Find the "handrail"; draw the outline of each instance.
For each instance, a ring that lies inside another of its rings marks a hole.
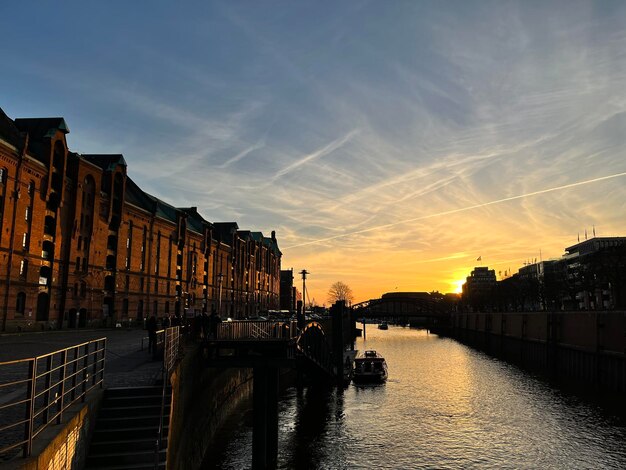
[[[317,365],[330,375],[337,373],[334,369],[332,358],[331,348],[328,344],[322,325],[317,322],[309,322],[302,330],[296,342],[296,348],[298,352],[309,360]]]
[[[297,337],[297,322],[293,321],[256,321],[242,320],[240,321],[231,321],[219,323],[216,329],[216,340],[289,340]]]
[[[106,350],[106,337],[85,342],[38,356],[29,358],[0,362],[0,377],[9,377],[9,380],[0,382],[0,392],[9,398],[4,402],[0,402],[0,421],[3,425],[0,430],[4,434],[0,449],[0,455],[6,454],[15,449],[22,447],[23,457],[31,456],[33,439],[54,422],[59,425],[63,418],[63,413],[72,405],[80,400],[84,402],[88,393],[96,387],[103,387]],[[18,438],[17,428],[23,426],[23,438]],[[6,433],[8,429],[13,429],[13,433]],[[22,413],[23,419],[17,418]]]
[[[180,352],[180,326],[169,327],[162,331],[164,344],[163,356],[162,377],[161,405],[159,419],[159,426],[157,434],[157,439],[155,445],[154,466],[157,470],[159,463],[159,452],[161,449],[164,424],[164,417],[166,390],[169,379]]]

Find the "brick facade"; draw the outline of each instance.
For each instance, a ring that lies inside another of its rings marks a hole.
[[[150,314],[191,316],[216,309],[223,317],[244,318],[279,306],[281,254],[274,233],[269,238],[258,232],[242,231],[235,222],[212,223],[205,220],[194,208],[176,208],[142,190],[127,175],[127,165],[122,155],[80,155],[68,150],[65,135],[70,131],[62,118],[23,119],[11,120],[0,110],[0,271],[0,311],[3,331],[110,325],[124,321],[142,321]]]

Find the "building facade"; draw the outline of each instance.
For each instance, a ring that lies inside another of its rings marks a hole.
[[[177,208],[142,190],[127,174],[127,163],[122,155],[77,154],[68,149],[66,139],[69,129],[63,118],[10,119],[0,109],[0,290],[1,330],[71,328],[92,325],[112,325],[122,322],[142,322],[148,315],[189,317],[214,310],[224,317],[238,318],[279,307],[281,253],[274,232],[267,238],[260,232],[240,231],[236,223],[210,223],[199,214],[196,207]]]

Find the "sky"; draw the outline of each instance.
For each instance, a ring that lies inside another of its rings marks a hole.
[[[209,222],[236,221],[241,229],[277,233],[283,269],[308,270],[308,301],[324,305],[330,285],[339,280],[351,286],[357,303],[393,291],[455,291],[474,266],[490,266],[501,276],[531,261],[558,257],[585,235],[626,236],[626,1],[527,1],[201,1],[177,2],[155,0],[91,2],[1,2],[0,21],[4,38],[0,43],[0,106],[11,118],[63,116],[69,127],[68,146],[78,153],[124,153],[130,175],[144,190],[179,207],[196,206]]]

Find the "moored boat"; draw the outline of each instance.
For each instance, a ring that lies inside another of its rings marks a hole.
[[[378,325],[378,329],[385,330],[389,329],[388,328],[388,326],[387,322],[382,322]]]
[[[383,356],[374,350],[366,350],[363,354],[355,358],[355,363],[353,379],[354,383],[380,383],[386,381],[388,376],[388,371],[387,364]]]

